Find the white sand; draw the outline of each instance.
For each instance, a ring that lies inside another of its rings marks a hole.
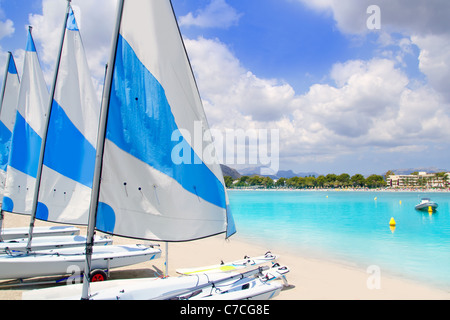
[[[422,300],[431,299],[435,300],[450,299],[450,292],[422,284],[399,278],[390,277],[381,273],[380,289],[369,289],[367,283],[372,276],[362,269],[338,263],[293,255],[278,248],[264,248],[243,242],[236,236],[226,241],[222,235],[207,239],[184,243],[169,243],[169,276],[177,276],[175,270],[179,268],[197,267],[216,264],[222,261],[231,261],[241,259],[246,255],[251,256],[263,255],[267,250],[280,256],[279,263],[287,266],[291,269],[287,276],[290,287],[282,291],[276,300],[329,300],[376,300],[380,299],[389,300],[395,299],[402,300],[417,299]],[[155,271],[164,271],[165,249],[164,243],[161,247],[164,253],[161,259],[110,271],[112,279],[151,277],[155,275]],[[22,296],[22,290],[36,289],[34,287],[20,288],[0,290],[0,300],[19,300]],[[25,216],[9,215],[5,219],[5,227],[26,227],[29,223],[29,218]],[[114,237],[114,244],[124,244],[143,243],[131,239]],[[41,226],[50,225],[37,220],[36,225]],[[83,235],[86,230],[81,227]]]

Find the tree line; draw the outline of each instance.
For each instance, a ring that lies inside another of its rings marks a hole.
[[[352,176],[346,173],[338,175],[334,174],[321,175],[317,177],[313,176],[303,177],[280,178],[275,180],[269,177],[255,175],[251,176],[241,176],[236,182],[229,176],[224,176],[226,187],[229,188],[243,188],[247,187],[268,188],[287,188],[300,189],[323,188],[343,188],[347,187],[364,188],[377,188],[386,186],[386,182],[383,176],[374,174],[366,178],[361,174],[356,174]]]

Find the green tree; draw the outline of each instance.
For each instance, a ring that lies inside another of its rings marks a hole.
[[[343,173],[337,177],[337,181],[339,181],[340,182],[342,186],[348,186],[350,183],[350,179],[351,179],[350,175],[346,173]]]
[[[231,188],[233,185],[233,180],[231,176],[225,176],[224,179],[225,185],[227,188]]]
[[[275,184],[276,187],[284,187],[286,183],[286,178],[282,177],[278,179]]]
[[[237,187],[244,187],[248,185],[248,181],[250,177],[246,176],[241,176],[239,180],[236,184]]]
[[[262,185],[263,179],[263,177],[255,175],[255,176],[250,177],[248,181],[248,184],[252,186],[258,186]]]
[[[366,183],[369,188],[374,188],[381,187],[386,185],[385,181],[383,177],[379,175],[373,174],[366,179]]]
[[[262,185],[263,184],[265,188],[273,188],[274,186],[274,182],[272,178],[268,177],[264,177],[262,181]]]
[[[318,178],[317,176],[316,183],[316,185],[320,187],[324,187],[326,183],[326,179],[325,176],[321,175],[320,174]]]
[[[366,181],[366,180],[362,174],[356,174],[352,176],[350,180],[353,186],[356,187],[363,187],[365,185]]]

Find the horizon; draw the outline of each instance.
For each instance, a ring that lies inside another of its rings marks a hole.
[[[256,172],[262,168],[260,167],[247,167],[238,169],[228,166],[222,163],[221,166],[225,166],[229,168],[238,172],[242,176],[250,176],[254,175],[265,176],[271,176],[284,177],[277,175],[281,172],[291,173],[297,177],[304,177],[313,176],[311,177],[325,176],[329,174],[334,174],[338,176],[342,174],[348,174],[352,176],[359,174],[363,175],[366,178],[372,175],[379,175],[384,177],[387,172],[391,171],[398,175],[408,175],[415,172],[437,173],[442,172],[450,172],[450,170],[433,167],[400,168],[394,169],[389,169],[382,172],[363,173],[359,172],[352,173],[348,172],[318,172],[295,171],[291,169],[281,169],[273,175],[258,173]]]
[[[230,130],[279,130],[279,148],[278,167],[296,172],[340,172],[368,174],[401,168],[446,168],[450,154],[450,45],[450,22],[444,12],[450,12],[450,2],[443,0],[392,0],[348,0],[344,2],[336,0],[172,0],[173,6],[193,69],[211,129],[223,132]],[[12,51],[21,75],[27,25],[33,25],[33,34],[47,83],[50,87],[66,4],[65,0],[30,0],[27,7],[16,1],[0,1],[0,68],[4,69],[7,51]],[[108,59],[116,9],[116,0],[73,0],[72,4],[86,50],[97,95],[101,97],[105,65]]]

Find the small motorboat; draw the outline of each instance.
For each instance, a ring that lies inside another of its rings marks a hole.
[[[428,198],[422,198],[420,203],[415,206],[416,211],[417,210],[434,211],[437,209],[438,205],[438,204],[430,200],[432,199]]]

